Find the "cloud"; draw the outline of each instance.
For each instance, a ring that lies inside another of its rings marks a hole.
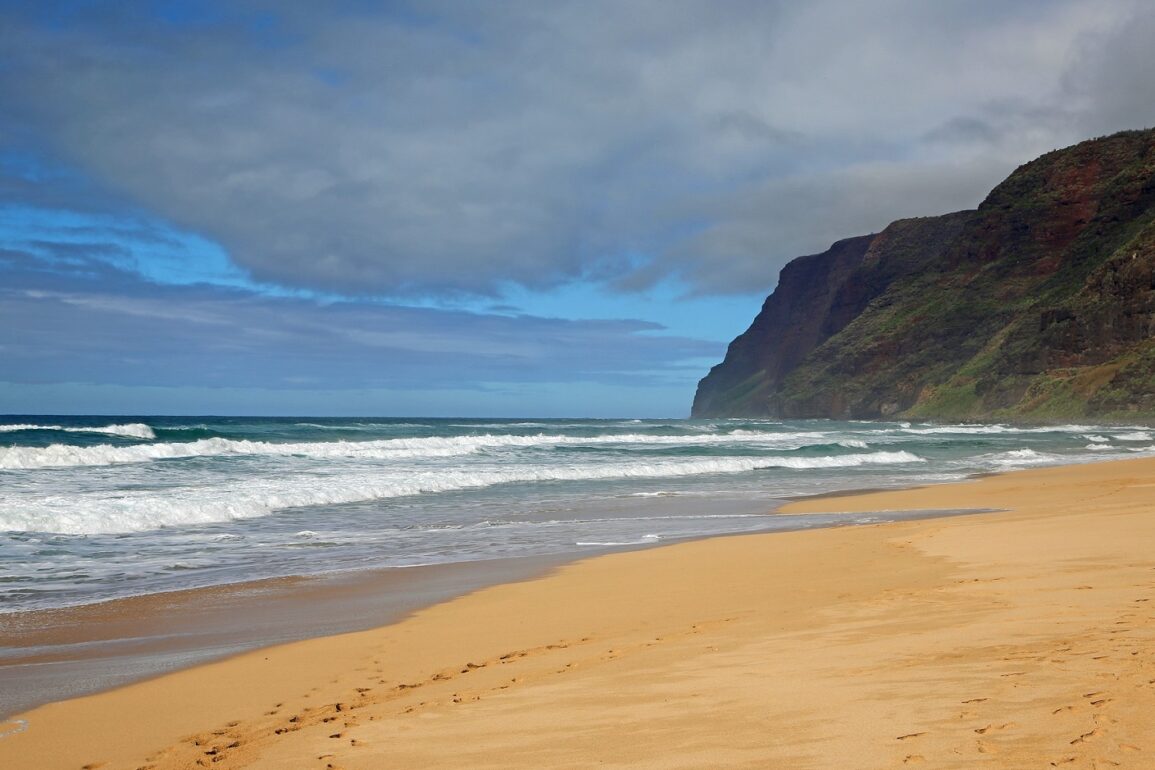
[[[722,5],[698,0],[500,3],[204,3],[179,14],[151,3],[81,4],[48,2],[3,12],[0,144],[62,172],[52,179],[9,164],[0,182],[0,200],[146,212],[218,242],[257,281],[351,295],[500,295],[510,282],[539,289],[585,277],[633,289],[678,274],[702,292],[746,292],[769,285],[785,260],[900,218],[973,206],[1010,170],[1038,153],[1097,133],[1151,124],[1152,10],[1136,0],[963,2],[821,0],[807,4],[743,0]]]
[[[715,359],[722,351],[722,344],[666,334],[654,323],[632,320],[575,321],[525,315],[507,316],[349,301],[329,303],[303,298],[265,296],[246,290],[201,285],[163,286],[145,282],[102,261],[54,261],[25,251],[0,252],[7,280],[0,289],[0,354],[4,361],[3,380],[10,383],[43,384],[78,382],[99,385],[180,388],[229,387],[273,390],[410,389],[482,390],[484,383],[590,383],[608,386],[686,386],[700,373],[703,359]]]
[[[1155,62],[1155,48],[1150,44],[1155,37],[1155,12],[1149,10],[1116,20],[1115,24],[1095,34],[1088,34],[1081,41],[1074,64],[1064,78],[1064,94],[1069,101],[1079,106],[1078,129],[1087,134],[1107,134],[1124,127],[1137,128],[1155,126],[1155,80],[1150,76]]]
[[[976,160],[964,164],[883,162],[855,165],[823,173],[771,179],[712,202],[718,213],[714,223],[670,251],[666,268],[675,263],[699,293],[729,292],[742,285],[773,285],[784,261],[773,256],[815,253],[845,237],[877,232],[896,218],[936,215],[959,209],[961,200],[976,205],[993,180],[1005,173],[1002,163]],[[650,277],[640,273],[634,277],[646,280]]]

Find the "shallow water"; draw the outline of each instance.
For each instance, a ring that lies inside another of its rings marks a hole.
[[[845,517],[780,518],[765,515],[781,501],[796,496],[858,488],[893,487],[956,480],[975,473],[1130,456],[1155,450],[1149,428],[1076,425],[1024,429],[1009,426],[813,421],[701,420],[545,420],[78,417],[0,417],[0,611],[43,609],[273,577],[543,555],[575,556],[596,551],[723,534],[845,523]],[[851,521],[883,521],[881,514]]]

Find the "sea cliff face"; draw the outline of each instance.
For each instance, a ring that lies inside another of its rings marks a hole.
[[[1052,420],[1083,416],[1121,419],[1155,415],[1155,130],[1120,133],[1047,154],[1023,166],[990,193],[977,210],[894,222],[880,233],[840,241],[825,252],[795,259],[782,270],[779,283],[748,330],[732,342],[724,359],[699,384],[692,411],[694,417],[760,416],[773,417],[996,419]]]

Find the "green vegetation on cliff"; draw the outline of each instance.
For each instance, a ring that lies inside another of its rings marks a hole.
[[[991,192],[977,210],[895,222],[878,234],[841,241],[822,254],[799,258],[783,268],[778,286],[748,330],[731,344],[725,359],[700,382],[692,413],[696,417],[743,416],[864,418],[895,416],[946,419],[1022,419],[1043,421],[1086,416],[1108,419],[1155,415],[1155,130],[1125,132],[1047,154],[1021,167]]]

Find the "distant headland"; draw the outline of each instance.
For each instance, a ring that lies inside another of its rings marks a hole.
[[[1083,417],[1123,420],[1155,416],[1155,129],[1123,132],[1045,154],[1018,169],[992,191],[976,210],[896,221],[879,233],[839,241],[825,252],[792,260],[781,272],[779,283],[748,330],[731,342],[724,360],[699,382],[692,417],[783,417],[1062,420]]]

